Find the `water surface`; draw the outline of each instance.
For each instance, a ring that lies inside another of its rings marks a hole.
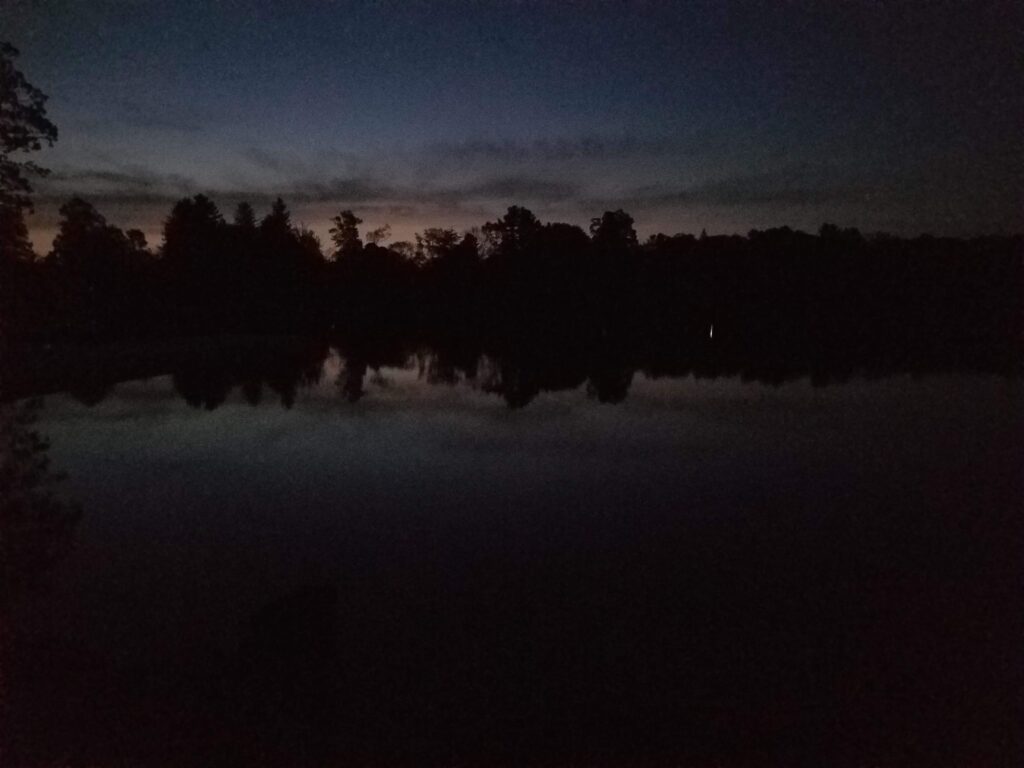
[[[332,353],[294,381],[214,381],[194,370],[122,383],[93,397],[48,394],[33,427],[50,438],[52,468],[68,473],[60,491],[82,507],[69,551],[9,599],[6,750],[15,765],[385,764],[1010,765],[1019,757],[1022,708],[1022,525],[1024,421],[1021,381],[987,375],[892,376],[818,388],[804,378],[774,386],[728,378],[657,378],[629,370],[614,398],[592,382],[537,389],[524,408],[509,408],[509,372],[486,358],[471,372],[441,372],[428,354],[399,367],[367,368]]]

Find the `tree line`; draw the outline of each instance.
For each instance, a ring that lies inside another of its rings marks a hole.
[[[151,249],[139,230],[121,231],[84,199],[75,197],[61,207],[59,228],[49,254],[39,259],[29,241],[21,206],[0,206],[0,265],[3,329],[8,340],[113,339],[222,333],[310,332],[343,327],[373,332],[414,326],[436,334],[487,333],[520,336],[532,334],[706,333],[719,336],[860,341],[896,337],[928,343],[1020,338],[1023,238],[1015,237],[953,238],[872,236],[826,224],[815,235],[783,227],[736,236],[654,235],[640,242],[631,216],[619,209],[592,219],[588,232],[573,224],[540,221],[529,209],[512,205],[502,217],[466,232],[434,227],[417,234],[414,242],[387,242],[387,227],[362,235],[359,218],[349,209],[335,215],[327,248],[311,230],[296,225],[280,197],[262,217],[243,201],[228,221],[209,197],[201,194],[177,201],[164,223],[162,244]]]

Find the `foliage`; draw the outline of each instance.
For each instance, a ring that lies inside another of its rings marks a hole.
[[[18,50],[8,43],[0,41],[0,207],[12,205],[32,209],[28,195],[32,189],[27,177],[31,174],[45,174],[45,170],[31,162],[15,160],[12,155],[37,151],[45,145],[51,146],[57,138],[57,127],[47,118],[45,104],[48,97],[29,82],[15,66],[14,60],[19,54]]]
[[[350,210],[343,210],[332,219],[333,225],[330,231],[331,239],[335,248],[334,255],[336,259],[354,256],[362,249],[363,245],[359,235],[358,226],[363,222]]]
[[[0,274],[6,273],[17,264],[28,264],[34,259],[34,252],[28,237],[28,231],[25,221],[22,207],[16,205],[0,203]]]

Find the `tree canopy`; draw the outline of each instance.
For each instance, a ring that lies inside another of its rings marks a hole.
[[[20,52],[7,42],[0,42],[0,205],[12,205],[31,209],[30,194],[32,190],[27,177],[31,174],[45,174],[45,170],[31,162],[15,160],[13,156],[40,150],[44,145],[51,146],[57,138],[57,127],[47,118],[45,104],[48,96],[31,84],[15,66],[14,60]]]

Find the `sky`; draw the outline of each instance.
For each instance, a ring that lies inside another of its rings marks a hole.
[[[237,201],[249,199],[261,214],[277,194],[289,203],[294,219],[326,237],[330,217],[343,208],[354,209],[369,229],[388,222],[397,240],[430,225],[465,228],[497,218],[509,204],[527,205],[542,219],[584,224],[605,210],[623,208],[635,217],[638,231],[733,233],[784,224],[813,231],[826,221],[873,231],[970,235],[1024,231],[1024,4],[1017,2],[653,2],[417,2],[172,2],[0,0],[0,35],[22,51],[17,66],[50,97],[47,111],[60,130],[58,143],[33,158],[53,173],[36,184],[37,211],[29,221],[37,251],[48,251],[60,203],[75,193],[87,197],[114,225],[142,228],[157,245],[162,221],[177,198],[201,192],[211,195],[228,218]]]

